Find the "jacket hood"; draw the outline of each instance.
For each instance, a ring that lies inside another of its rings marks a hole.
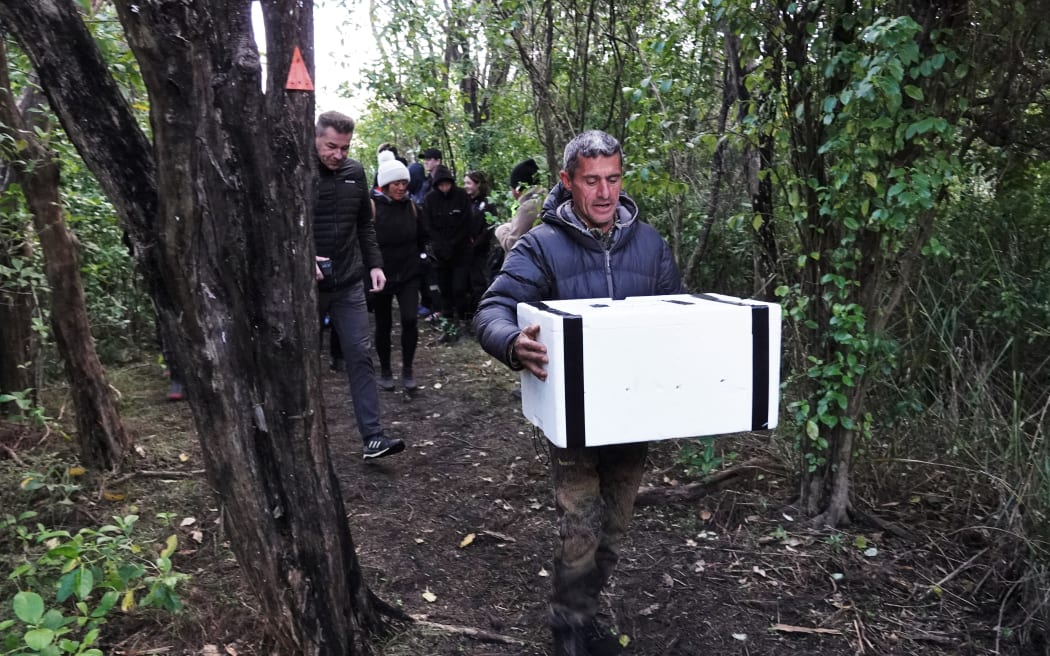
[[[455,178],[449,169],[443,165],[437,165],[432,174],[432,188],[437,188],[439,182],[447,180],[452,182],[455,188]]]
[[[588,228],[581,218],[576,215],[573,209],[571,193],[559,182],[550,192],[543,204],[542,213],[542,218],[544,222],[562,226],[571,226],[584,233],[588,233]],[[626,227],[636,222],[638,215],[638,209],[636,203],[622,191],[618,197],[617,216],[614,221],[614,227]]]

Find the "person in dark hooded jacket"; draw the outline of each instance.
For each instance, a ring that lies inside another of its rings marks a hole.
[[[525,369],[545,381],[548,352],[538,340],[540,325],[518,329],[517,303],[586,298],[611,298],[682,293],[683,287],[669,246],[654,228],[639,220],[637,205],[621,191],[622,151],[618,140],[603,132],[591,131],[579,135],[566,146],[560,183],[552,190],[543,207],[542,224],[522,235],[506,258],[502,270],[487,291],[473,320],[482,348],[515,370]],[[598,598],[617,564],[620,543],[630,520],[647,453],[646,442],[578,448],[549,447],[560,540],[556,553],[549,619],[554,639],[554,654],[564,656],[599,656],[621,652],[616,634],[597,624]]]
[[[433,189],[425,196],[423,210],[424,222],[430,235],[434,270],[442,301],[442,313],[448,320],[469,319],[471,311],[470,268],[472,259],[472,236],[479,232],[471,201],[465,190],[455,185],[455,177],[447,167],[438,164],[433,173]]]

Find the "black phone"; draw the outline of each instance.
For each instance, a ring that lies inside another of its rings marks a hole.
[[[327,260],[321,260],[317,261],[318,266],[321,272],[323,277],[327,278],[331,276],[333,269],[333,265],[331,259]]]

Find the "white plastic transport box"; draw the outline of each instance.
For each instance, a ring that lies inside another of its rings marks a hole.
[[[536,302],[518,304],[518,326],[540,325],[539,340],[548,348],[548,379],[542,382],[526,370],[522,372],[522,413],[558,447],[579,447],[714,435],[776,427],[778,419],[781,330],[780,305],[713,294],[700,294]]]

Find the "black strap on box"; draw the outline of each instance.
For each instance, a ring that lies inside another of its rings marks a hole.
[[[708,294],[693,294],[694,297],[704,300],[742,306],[751,307],[752,361],[752,430],[763,430],[769,427],[769,364],[770,358],[769,309],[768,305],[748,303],[737,299],[728,299]]]
[[[542,302],[533,302],[531,306],[562,318],[563,353],[564,351],[563,376],[565,383],[565,396],[564,400],[566,428],[566,447],[571,448],[581,448],[586,446],[586,427],[584,401],[583,322],[582,316],[553,308]]]

